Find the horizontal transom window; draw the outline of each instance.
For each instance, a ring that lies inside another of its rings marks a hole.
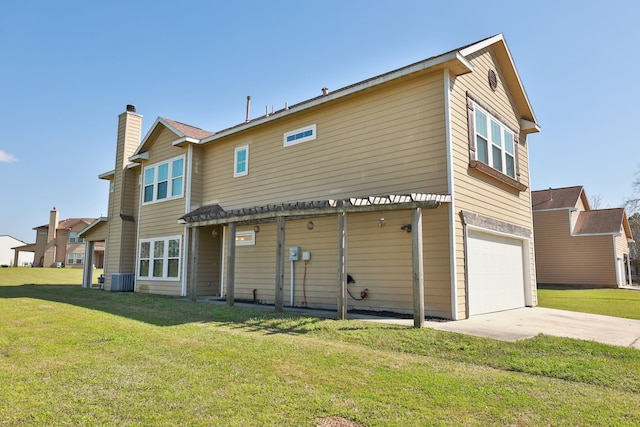
[[[309,126],[291,131],[284,134],[284,145],[285,147],[316,139],[316,132],[317,134],[316,124],[314,124]]]

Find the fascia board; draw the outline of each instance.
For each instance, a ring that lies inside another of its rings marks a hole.
[[[571,212],[578,210],[574,207],[563,207],[559,208],[541,209],[532,209],[532,212],[545,212],[556,211],[567,210]]]
[[[103,179],[108,180],[115,175],[115,170],[110,170],[112,171],[105,172],[99,175],[98,176],[99,179]]]
[[[143,152],[132,156],[127,159],[131,162],[138,162],[149,159],[149,152],[147,151],[148,152]]]
[[[197,144],[201,141],[195,138],[185,136],[178,139],[171,144],[174,146],[182,146],[186,143],[190,143]]]

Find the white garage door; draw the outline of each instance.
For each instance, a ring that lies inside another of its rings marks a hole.
[[[523,241],[515,239],[469,230],[468,237],[468,270],[469,314],[474,315],[511,309],[525,306],[525,278],[523,262]]]

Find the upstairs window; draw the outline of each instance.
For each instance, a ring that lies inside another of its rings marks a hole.
[[[143,187],[143,203],[149,203],[182,197],[183,193],[184,171],[184,157],[174,159],[144,168],[143,178],[144,180]]]
[[[249,148],[249,144],[244,146],[238,147],[235,149],[234,160],[234,177],[239,177],[243,176],[248,175]]]
[[[316,139],[316,134],[317,130],[315,124],[309,126],[291,131],[284,134],[284,145],[285,147]]]
[[[473,136],[476,150],[475,155],[475,159],[516,180],[515,140],[514,133],[494,117],[475,104],[474,113],[474,134]]]

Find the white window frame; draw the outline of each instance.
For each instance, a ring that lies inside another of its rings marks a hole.
[[[239,177],[248,175],[249,171],[249,144],[237,147],[236,147],[234,151],[234,177]],[[245,159],[244,170],[239,172],[238,170],[239,162],[238,156],[240,152],[246,152]]]
[[[185,156],[183,155],[147,166],[143,170],[141,177],[142,182],[141,195],[142,204],[144,205],[171,200],[179,199],[184,197],[185,167]],[[167,167],[167,177],[159,182],[158,173],[159,169],[166,165]],[[159,184],[166,182],[166,196],[162,198],[158,198],[159,188]],[[182,169],[176,177],[175,175],[177,171],[174,170],[175,162],[182,161]],[[152,190],[151,199],[145,200],[147,186]],[[147,181],[147,172],[152,173],[152,182]],[[178,188],[180,194],[174,194]]]
[[[254,230],[249,230],[245,231],[240,231],[236,232],[235,242],[236,246],[248,246],[255,245],[255,234],[256,234]]]
[[[308,126],[284,133],[283,140],[284,147],[292,146],[298,144],[316,139],[317,135],[317,124],[313,124]]]
[[[84,258],[82,253],[71,253],[67,254],[67,265],[79,265],[83,264],[83,260]]]
[[[73,231],[69,233],[69,243],[77,244],[81,243],[85,243],[84,238],[80,237],[78,232],[73,232]]]
[[[140,239],[138,247],[137,264],[137,278],[141,280],[153,280],[176,281],[180,281],[181,277],[182,257],[183,248],[182,247],[182,235],[170,236],[145,239]],[[169,276],[169,260],[177,260],[178,266],[177,276]],[[178,240],[178,252],[177,256],[169,256],[170,241]],[[154,260],[162,261],[162,276],[154,276]],[[149,243],[149,257],[142,257],[142,244]],[[147,276],[141,275],[141,262],[146,260],[148,263]],[[155,256],[155,250],[158,243],[163,243],[161,256]]]
[[[473,115],[474,125],[474,140],[476,149],[475,154],[475,160],[486,164],[496,170],[511,178],[516,179],[517,172],[516,157],[517,144],[514,132],[500,120],[474,102],[474,111]],[[479,133],[478,118],[478,111],[485,115],[486,119],[485,127],[487,132],[486,136]],[[481,144],[479,138],[486,143],[486,159],[480,159]],[[509,153],[506,148],[507,137],[511,138],[511,144],[513,152]],[[509,158],[512,162],[512,173],[508,173],[507,164]],[[494,152],[499,149],[499,165],[494,163],[498,163],[494,157]],[[494,128],[492,124],[496,125],[500,132],[497,136]]]

